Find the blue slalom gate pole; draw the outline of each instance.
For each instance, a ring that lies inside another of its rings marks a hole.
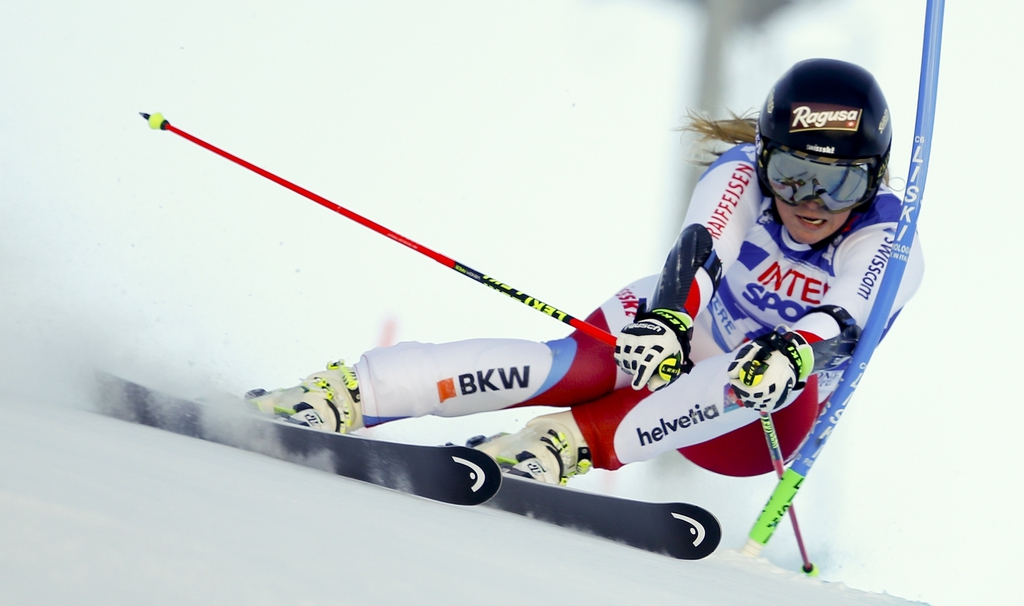
[[[887,326],[894,301],[902,281],[913,243],[927,176],[931,147],[937,91],[944,0],[928,0],[927,4],[913,151],[901,213],[888,262],[874,305],[846,370],[839,384],[790,467],[786,470],[761,514],[751,530],[744,552],[755,557],[767,543],[790,507],[795,496],[850,401]]]

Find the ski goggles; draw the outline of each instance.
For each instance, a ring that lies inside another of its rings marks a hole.
[[[834,214],[841,213],[867,201],[871,194],[874,170],[877,160],[872,158],[852,160],[833,159],[806,155],[779,146],[770,152],[765,171],[770,186],[776,198],[787,204],[794,206],[806,201],[820,201],[827,211]]]

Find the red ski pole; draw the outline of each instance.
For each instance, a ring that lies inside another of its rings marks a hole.
[[[173,126],[159,113],[153,114],[139,113],[154,130],[167,130],[256,173],[323,206],[418,252],[476,281],[523,303],[607,344],[614,346],[616,339],[613,335],[593,325],[578,319],[548,304],[510,286],[400,235],[387,228],[291,182],[269,172],[208,143]]]
[[[761,411],[760,414],[762,427],[766,438],[771,458],[777,477],[781,479],[785,473],[784,461],[778,436],[771,415],[768,411]],[[811,576],[818,576],[818,570],[815,564],[810,561],[803,539],[794,508],[791,504],[788,510],[797,544],[803,562],[802,571]]]

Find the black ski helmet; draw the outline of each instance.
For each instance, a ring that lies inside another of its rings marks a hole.
[[[873,200],[885,173],[891,147],[892,130],[889,110],[883,94],[875,78],[866,70],[854,64],[830,59],[809,59],[797,63],[779,79],[769,92],[758,118],[757,169],[760,184],[765,195],[773,195],[767,172],[768,158],[779,149],[827,161],[863,159],[870,163],[869,185],[859,204]]]

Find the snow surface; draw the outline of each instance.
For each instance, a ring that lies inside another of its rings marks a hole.
[[[81,405],[96,368],[188,394],[290,385],[325,363],[395,339],[441,342],[474,337],[561,338],[566,327],[168,133],[150,131],[137,112],[161,112],[176,125],[430,247],[581,317],[630,281],[659,270],[672,239],[688,149],[675,129],[695,102],[703,23],[699,3],[662,0],[352,1],[122,0],[0,0],[0,407],[0,576],[0,590],[27,597],[35,588],[61,594],[63,604],[99,600],[94,581],[135,604],[191,593],[196,602],[216,603],[223,586],[342,588],[353,581],[341,574],[311,579],[302,574],[303,546],[341,571],[349,543],[355,544],[376,591],[396,585],[382,560],[407,542],[450,544],[445,534],[486,518],[463,538],[467,565],[489,570],[507,587],[547,586],[544,599],[571,600],[581,591],[613,595],[610,582],[665,588],[665,600],[685,602],[685,591],[672,585],[687,566],[530,524],[483,511],[456,511],[416,501],[404,524],[373,513],[400,510],[410,500],[269,461],[227,451],[58,407]],[[809,549],[827,581],[942,606],[1020,604],[1024,537],[1024,458],[1015,375],[1019,356],[1020,160],[1024,2],[947,2],[934,146],[920,222],[927,266],[924,284],[878,350],[856,396],[795,502]],[[898,187],[908,174],[925,0],[796,1],[767,25],[734,35],[723,67],[726,106],[739,112],[759,106],[775,78],[798,59],[824,55],[858,62],[876,74],[889,100],[895,136],[891,166]],[[673,455],[608,474],[594,471],[575,486],[653,500],[689,500],[713,510],[725,526],[724,549],[738,549],[775,484],[770,476],[742,480],[710,476]],[[406,422],[376,430],[380,437],[442,443],[523,425],[526,411],[475,418]],[[786,523],[763,553],[773,565],[792,572],[800,563]],[[256,499],[232,487],[236,475],[268,476],[282,470]],[[579,547],[573,567],[551,555],[553,536]],[[453,592],[469,582],[452,567],[429,578]],[[318,486],[308,500],[287,502],[298,477]],[[759,575],[742,582],[750,604],[762,601]],[[331,508],[352,492],[374,507]],[[141,522],[158,506],[170,523],[165,529]],[[269,533],[287,535],[272,552],[258,549]],[[432,554],[403,566],[441,570]],[[344,534],[369,530],[375,540],[345,542]],[[789,582],[766,599],[784,599],[799,586]],[[546,566],[519,565],[524,554],[545,559]],[[522,548],[506,559],[505,541]]]
[[[536,604],[556,602],[575,604],[678,603],[704,605],[758,603],[766,606],[899,605],[911,602],[811,579],[726,549],[698,562],[682,562],[488,508],[464,508],[408,496],[274,459],[80,411],[20,399],[0,405],[4,421],[0,426],[0,604],[209,604],[250,606],[264,604]]]

